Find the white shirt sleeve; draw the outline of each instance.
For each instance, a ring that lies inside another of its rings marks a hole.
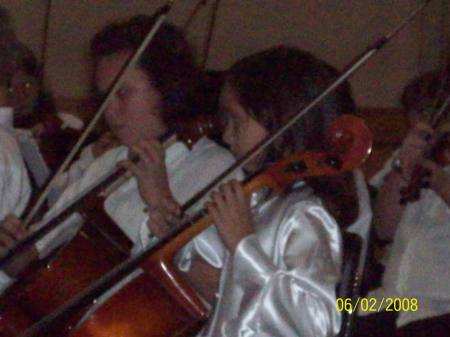
[[[183,175],[178,179],[174,179],[175,183],[171,185],[175,198],[180,197],[178,200],[181,204],[205,187],[229,167],[235,163],[235,160],[231,153],[211,141],[208,143],[204,141],[206,150],[200,153],[196,156],[196,160],[192,164],[183,167]],[[225,249],[216,229],[214,226],[210,226],[188,244],[184,247],[177,258],[179,268],[184,271],[189,271],[194,256],[198,254],[205,258],[209,263],[217,268],[222,268],[225,257]],[[208,194],[189,209],[189,213],[193,215],[200,210],[209,198]],[[234,179],[239,180],[243,180],[243,174],[241,170],[236,170],[227,180]],[[189,196],[185,191],[189,191]]]
[[[17,142],[12,133],[0,126],[0,221],[8,214],[12,213],[19,217],[22,213],[27,205],[31,193],[31,189],[27,171]]]
[[[336,296],[335,289],[340,276],[341,262],[341,241],[339,227],[322,206],[314,201],[302,201],[294,202],[287,198],[281,204],[273,201],[263,206],[268,207],[270,213],[259,214],[258,219],[264,223],[257,223],[255,232],[242,240],[233,255],[228,255],[222,272],[218,298],[214,312],[201,337],[262,336],[280,337],[285,336],[310,336],[325,337],[337,334],[341,324],[341,318],[335,307]]]
[[[92,145],[89,145],[83,149],[78,160],[73,163],[66,172],[62,173],[59,177],[55,182],[54,187],[51,193],[51,206],[54,203],[65,189],[67,187],[71,184],[80,179],[91,163],[94,162],[95,158],[92,152]]]
[[[0,125],[0,221],[7,215],[12,213],[19,217],[24,210],[28,202],[31,193],[31,189],[27,173],[18,144],[12,132]],[[7,274],[0,270],[0,294],[15,281],[11,278]],[[0,116],[8,108],[3,108],[0,108]]]
[[[385,163],[380,171],[379,171],[370,179],[369,184],[370,185],[376,188],[377,190],[380,189],[383,184],[384,180],[386,176],[392,169],[392,163],[394,159],[397,156],[398,152],[398,148]]]

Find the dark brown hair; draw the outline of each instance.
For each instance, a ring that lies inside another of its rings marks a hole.
[[[228,72],[226,81],[235,91],[242,106],[259,122],[270,132],[278,129],[289,117],[298,112],[320,94],[339,74],[336,69],[307,52],[291,47],[279,46],[249,56],[236,63]],[[344,82],[339,88],[332,93],[288,131],[274,149],[277,157],[281,155],[281,151],[287,148],[291,150],[304,148],[313,149],[321,148],[326,126],[339,115],[343,113],[352,113],[355,109],[349,82]]]
[[[199,85],[202,78],[201,72],[195,63],[192,52],[181,31],[171,24],[163,23],[151,42],[144,52],[139,62],[140,68],[145,72],[156,88],[163,96],[164,119],[167,123],[172,117],[191,116],[195,113],[195,109],[198,98]],[[148,32],[153,27],[156,18],[154,16],[138,15],[126,21],[108,25],[94,37],[91,43],[91,53],[94,58],[94,63],[103,57],[126,50],[134,51],[138,48]]]
[[[26,116],[26,118],[17,118],[15,126],[18,127],[30,127],[39,121],[41,117],[40,115],[48,113],[52,114],[56,113],[56,108],[52,94],[46,89],[42,81],[43,79],[43,70],[41,65],[36,58],[32,50],[24,44],[19,43],[17,48],[16,61],[16,71],[24,71],[25,74],[35,79],[38,90],[37,97],[33,104],[32,112],[33,116]]]
[[[15,61],[18,43],[14,29],[11,20],[10,16],[8,12],[4,7],[0,6],[0,85],[7,85],[14,70],[14,61]]]

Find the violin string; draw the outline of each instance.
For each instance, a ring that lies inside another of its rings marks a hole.
[[[340,76],[327,87],[324,91],[308,104],[299,112],[293,116],[278,130],[269,135],[244,155],[214,180],[185,203],[181,207],[182,212],[185,212],[200,200],[211,190],[215,189],[236,170],[245,166],[260,154],[263,150],[267,148],[277,139],[289,129],[299,120],[316,106],[320,102],[332,92],[373,56],[388,42],[398,33],[419,13],[426,7],[431,0],[427,0],[413,11],[399,24],[390,32],[376,41],[366,49],[357,60],[349,65]]]
[[[200,11],[201,8],[206,6],[207,4],[207,0],[199,0],[192,11],[188,18],[182,27],[182,31],[185,32],[188,30],[193,20]]]
[[[73,298],[63,304],[50,314],[41,319],[26,330],[22,337],[29,337],[36,336],[48,325],[52,323],[75,307],[85,302],[90,298],[99,294],[102,290],[113,278],[118,276],[125,277],[124,273],[128,273],[153,252],[154,248],[159,248],[181,232],[187,228],[187,223],[181,227],[173,231],[169,236],[164,238],[157,242],[156,246],[148,247],[138,254],[131,257],[108,272],[103,276],[78,294]],[[372,45],[337,79],[321,94],[289,121],[284,126],[281,130],[270,137],[262,143],[262,147],[252,150],[233,166],[227,170],[217,179],[207,186],[211,189],[215,187],[214,182],[221,181],[231,173],[229,169],[235,169],[242,166],[260,152],[264,146],[268,146],[272,141],[293,124],[302,116],[310,110],[333,90],[364,64],[380,49],[422,10],[432,0],[426,0],[394,29],[388,34],[378,40]],[[196,194],[191,200],[195,199],[200,194]],[[191,202],[189,201],[182,206],[185,207]]]
[[[156,12],[157,18],[153,26],[148,33],[139,47],[122,68],[114,80],[113,83],[101,105],[72,150],[47,185],[26,217],[23,222],[25,228],[30,229],[30,234],[18,242],[14,247],[10,248],[6,254],[0,258],[0,266],[4,264],[12,255],[17,247],[22,247],[25,243],[29,244],[33,243],[44,235],[50,230],[54,228],[50,223],[53,219],[58,217],[64,210],[68,209],[86,195],[90,191],[84,191],[74,198],[71,202],[54,214],[49,218],[33,223],[32,221],[44,203],[54,184],[57,179],[63,172],[71,162],[75,155],[76,155],[89,134],[93,129],[100,118],[107,105],[122,84],[126,75],[137,62],[147,46],[152,40],[165,20],[172,7],[175,0],[170,0]]]
[[[152,41],[154,37],[165,20],[172,7],[175,0],[169,0],[157,13],[159,14],[153,26],[148,33],[139,47],[125,64],[117,75],[112,85],[102,103],[73,148],[40,195],[33,207],[25,218],[24,223],[25,227],[28,228],[30,224],[45,201],[55,182],[59,177],[67,168],[95,126],[113,97],[122,85],[125,77],[137,63],[148,44]]]
[[[220,0],[215,0],[215,1],[211,10],[212,11],[208,28],[206,39],[204,44],[202,60],[201,67],[204,71],[205,70],[207,65],[213,36],[216,26],[217,16],[220,4]]]

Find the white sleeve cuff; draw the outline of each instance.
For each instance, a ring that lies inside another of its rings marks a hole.
[[[62,223],[57,227],[51,231],[46,235],[36,242],[35,246],[38,252],[40,260],[47,257],[52,251],[61,245],[74,237],[78,231],[83,221],[81,217],[78,213],[74,213]]]
[[[0,294],[11,285],[14,281],[14,279],[10,278],[6,273],[1,270],[0,271]]]
[[[13,126],[13,109],[12,107],[4,106],[2,107],[0,107],[0,125],[3,125],[7,127],[12,128]]]

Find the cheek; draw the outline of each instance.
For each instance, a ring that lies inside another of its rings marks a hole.
[[[108,124],[110,124],[114,122],[117,118],[117,110],[118,110],[116,102],[113,101],[108,104],[108,105],[105,109],[104,113],[104,117]]]
[[[232,151],[236,156],[240,157],[246,154],[247,152],[251,147],[251,139],[248,138],[246,133],[244,132],[239,132],[242,130],[236,130],[236,131],[233,136],[232,141],[230,145]]]

